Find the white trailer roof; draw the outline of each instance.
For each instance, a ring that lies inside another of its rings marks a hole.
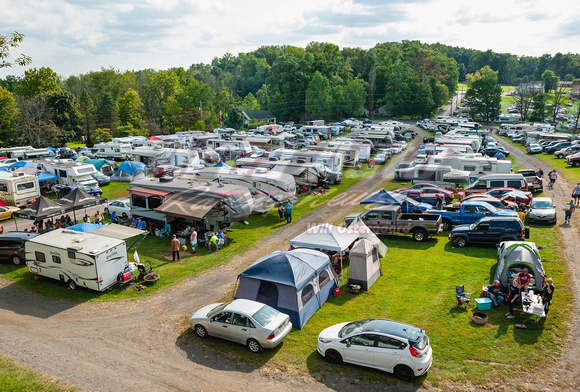
[[[86,233],[63,229],[58,229],[42,234],[29,240],[29,242],[55,247],[61,249],[73,249],[80,253],[92,255],[99,254],[113,247],[123,244],[123,240],[91,233]]]

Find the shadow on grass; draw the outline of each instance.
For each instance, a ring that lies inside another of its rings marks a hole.
[[[388,235],[382,234],[378,236],[389,248],[391,247],[401,249],[427,250],[437,245],[440,237],[433,236],[429,237],[425,242],[417,242],[412,239],[411,235],[406,235],[394,234]]]

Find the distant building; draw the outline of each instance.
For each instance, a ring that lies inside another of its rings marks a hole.
[[[543,93],[544,91],[543,81],[530,81],[532,82],[525,83],[521,83],[518,89],[517,93],[528,93],[534,96],[538,94]]]
[[[580,84],[576,84],[572,86],[570,95],[572,99],[580,99]]]
[[[572,81],[561,81],[561,79],[558,83],[558,85],[559,87],[568,88],[572,87],[573,83]]]
[[[272,112],[264,110],[248,110],[242,112],[244,120],[244,126],[248,126],[251,120],[263,121],[266,123],[276,123],[276,118]]]

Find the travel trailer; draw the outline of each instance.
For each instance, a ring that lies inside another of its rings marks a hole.
[[[68,285],[71,290],[82,287],[101,292],[106,290],[118,282],[123,280],[124,273],[129,271],[126,243],[122,240],[100,235],[90,232],[86,233],[64,229],[57,229],[27,240],[25,245],[26,264],[30,272],[36,275],[58,280]]]
[[[45,160],[39,162],[44,165],[49,173],[59,176],[58,182],[62,184],[69,185],[79,184],[99,188],[98,182],[91,175],[97,172],[97,171],[94,165],[90,164],[86,164],[79,162],[73,162],[64,160],[53,159]]]
[[[94,145],[93,148],[95,152],[95,156],[98,158],[127,160],[129,159],[132,148],[131,144],[127,143],[118,143],[108,142],[106,143],[99,143]]]
[[[17,147],[2,149],[0,150],[6,157],[11,158],[22,160],[41,159],[55,156],[54,152],[47,148],[34,148],[30,146],[24,146],[22,147]]]
[[[209,139],[206,143],[207,147],[215,150],[221,147],[226,147],[229,151],[237,149],[237,150],[248,154],[252,151],[250,143],[247,141],[238,141],[219,139],[213,138],[215,139]]]
[[[259,167],[289,174],[293,176],[297,185],[302,186],[302,185],[319,186],[325,182],[326,176],[323,165],[312,163],[296,163],[288,160],[276,161],[272,161],[260,159],[246,158],[236,160],[236,166],[248,168]]]
[[[40,191],[38,179],[37,175],[29,175],[19,172],[8,172],[0,171],[0,200],[4,201],[7,205],[13,205],[19,207],[26,206],[28,202],[37,199],[40,195]]]

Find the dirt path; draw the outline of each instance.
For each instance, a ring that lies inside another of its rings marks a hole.
[[[185,344],[181,333],[189,334],[186,321],[195,310],[230,293],[239,272],[258,258],[275,250],[288,248],[288,240],[305,231],[308,223],[333,222],[353,208],[351,203],[328,203],[318,208],[300,220],[279,230],[227,264],[201,274],[163,292],[140,300],[115,303],[74,303],[67,301],[55,301],[31,294],[5,281],[0,281],[0,351],[18,362],[27,365],[84,390],[95,391],[139,390],[146,389],[152,391],[179,390],[188,391],[249,390],[259,384],[262,391],[325,390],[358,390],[360,386],[330,375],[319,381],[309,375],[298,377],[291,375],[268,372],[234,363],[194,344]],[[380,188],[382,182],[379,176],[374,180],[363,180],[347,191],[350,195],[359,196]],[[404,156],[400,155],[383,170],[385,178],[392,178],[394,169]],[[369,390],[385,390],[384,386],[368,386]],[[415,149],[420,142],[419,137],[407,152]],[[410,384],[402,389],[415,390]]]

